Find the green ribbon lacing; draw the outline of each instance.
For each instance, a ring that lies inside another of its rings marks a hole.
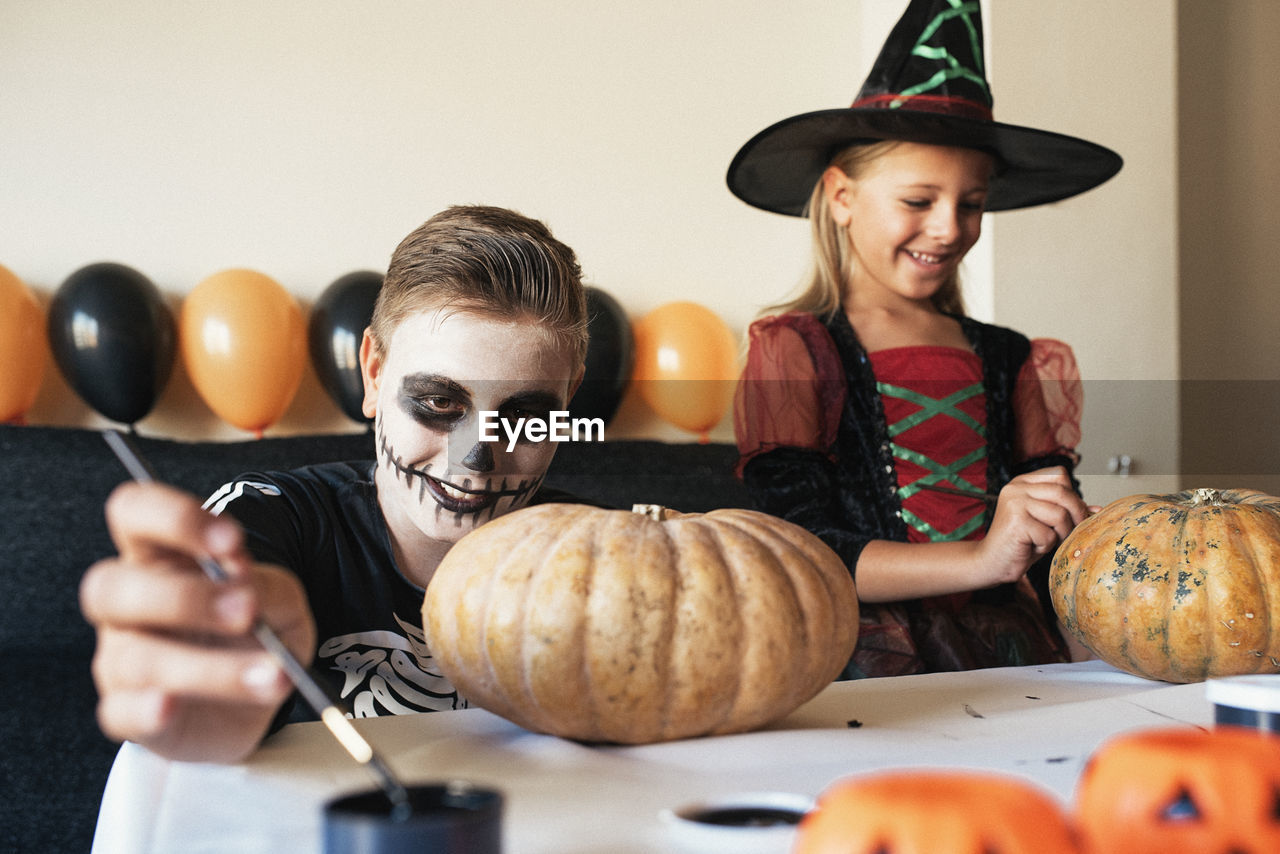
[[[902,503],[928,486],[945,481],[966,485],[980,494],[984,488],[960,478],[960,471],[987,457],[987,451],[985,444],[948,465],[941,464],[919,452],[902,446],[892,440],[904,432],[938,415],[946,415],[959,421],[969,427],[985,440],[986,436],[985,426],[958,408],[958,404],[985,393],[981,381],[939,399],[933,398],[913,390],[882,382],[876,382],[877,391],[883,396],[907,401],[918,406],[919,410],[888,426],[891,450],[895,459],[913,463],[929,472],[908,485],[898,487],[897,496]],[[979,528],[985,522],[985,507],[952,532],[942,532],[903,506],[901,513],[904,522],[933,542],[940,542],[961,540]]]

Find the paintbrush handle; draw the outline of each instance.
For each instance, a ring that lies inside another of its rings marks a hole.
[[[275,632],[263,621],[259,620],[253,627],[253,634],[265,649],[273,655],[302,697],[319,716],[321,720],[349,754],[359,763],[367,766],[374,774],[393,807],[393,815],[404,818],[409,809],[408,792],[369,743],[357,730],[338,705],[339,701],[330,696],[323,686],[283,643]]]
[[[979,491],[946,486],[939,484],[924,483],[919,485],[921,489],[954,495],[962,496],[985,502],[989,504],[995,504],[998,500],[998,495]]]
[[[386,764],[357,730],[318,680],[293,654],[268,624],[260,618],[252,627],[252,634],[275,659],[299,693],[344,748],[357,762],[370,768],[393,807],[393,814],[402,817],[409,812],[408,793]],[[134,480],[143,483],[159,482],[155,472],[124,435],[114,430],[102,430],[104,439]],[[201,555],[196,561],[208,577],[218,583],[227,583],[231,576],[213,556]]]

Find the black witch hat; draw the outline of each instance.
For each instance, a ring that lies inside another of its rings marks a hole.
[[[980,5],[978,0],[913,0],[890,34],[872,70],[852,106],[806,113],[785,119],[758,133],[740,149],[728,169],[729,190],[748,204],[774,212],[802,217],[816,182],[837,153],[854,143],[897,140],[973,148],[990,152],[998,159],[985,209],[995,211],[1022,208],[1064,199],[1102,184],[1120,170],[1123,160],[1114,151],[1086,140],[1057,133],[993,121],[991,88],[986,80]]]

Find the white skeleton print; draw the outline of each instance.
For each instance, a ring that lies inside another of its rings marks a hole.
[[[422,629],[395,616],[396,621],[404,635],[389,631],[371,631],[348,634],[328,639],[320,645],[317,655],[317,668],[328,667],[344,674],[345,678],[341,693],[357,718],[467,708],[467,701],[460,697],[449,681],[434,668]]]

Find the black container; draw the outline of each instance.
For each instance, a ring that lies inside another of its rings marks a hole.
[[[814,806],[814,799],[802,795],[782,792],[729,793],[661,812],[660,817],[667,827],[668,851],[694,854],[786,854],[792,850],[799,822]]]
[[[1215,706],[1215,724],[1220,725],[1244,726],[1272,733],[1280,733],[1280,674],[1266,675],[1251,675],[1213,679],[1206,682],[1206,698]]]
[[[404,818],[394,817],[390,802],[381,790],[364,791],[341,797],[327,803],[324,809],[324,854],[479,854],[501,854],[502,795],[498,791],[460,782],[452,782],[408,787],[411,814]]]

